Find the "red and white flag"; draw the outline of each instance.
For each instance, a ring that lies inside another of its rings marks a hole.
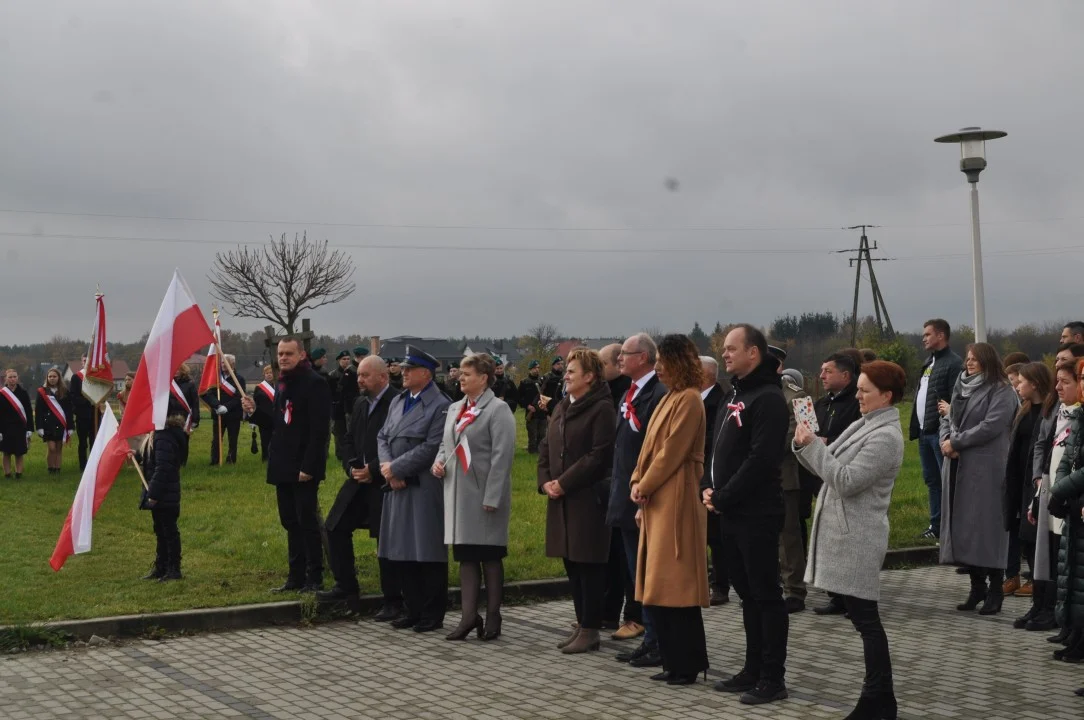
[[[72,505],[49,563],[54,570],[58,572],[72,554],[85,553],[91,549],[92,531],[92,521],[127,457],[128,447],[126,442],[118,441],[118,425],[111,407],[106,403],[98,431]]]
[[[208,349],[207,359],[204,365],[199,386],[198,393],[202,395],[212,389],[219,387],[221,382],[221,369],[219,360],[221,351],[221,326],[216,312],[214,320],[214,336],[213,341]]]
[[[96,296],[96,304],[94,325],[90,347],[82,372],[83,381],[82,390],[83,395],[94,405],[100,404],[114,390],[114,379],[106,342],[106,317],[104,305],[104,296],[100,292]]]
[[[459,461],[461,469],[465,473],[469,470],[471,463],[471,453],[468,440],[466,436],[463,435],[455,449],[455,454]]]

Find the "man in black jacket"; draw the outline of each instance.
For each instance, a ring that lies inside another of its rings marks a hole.
[[[546,376],[543,381],[541,390],[541,394],[552,399],[547,404],[546,414],[551,416],[560,402],[564,395],[564,383],[563,379],[564,371],[564,359],[560,357],[554,357],[551,363],[551,370]]]
[[[784,679],[789,621],[781,589],[778,550],[785,512],[782,490],[781,468],[791,413],[782,393],[777,361],[769,355],[764,333],[745,323],[734,328],[725,339],[723,358],[728,372],[733,374],[734,392],[716,426],[710,464],[712,487],[703,492],[703,501],[709,511],[721,513],[730,578],[741,599],[747,647],[744,667],[738,674],[715,685],[718,691],[740,693],[743,704],[764,704],[788,697]]]
[[[729,602],[730,581],[726,566],[726,556],[720,518],[717,514],[708,513],[707,541],[711,554],[712,572],[709,604],[715,607]],[[706,416],[705,457],[710,457],[714,436],[715,423],[726,394],[718,379],[719,371],[718,362],[712,356],[701,356],[702,377],[701,394],[704,403]],[[705,472],[701,484],[702,491],[711,487],[710,476],[710,466],[705,466]]]
[[[491,388],[496,396],[504,401],[509,407],[514,414],[518,407],[518,393],[514,383],[506,376],[503,362],[499,357],[495,357],[495,380]]]
[[[337,365],[328,375],[332,396],[332,431],[336,444],[336,456],[341,462],[349,458],[343,451],[347,428],[348,416],[359,396],[356,369],[353,364],[350,352],[346,350],[341,350],[336,357]]]
[[[277,350],[280,376],[275,396],[274,419],[267,470],[267,483],[275,485],[280,521],[287,533],[289,568],[288,580],[274,592],[301,591],[313,592],[322,589],[323,561],[320,516],[318,502],[318,487],[326,472],[331,394],[327,383],[304,358],[302,343],[293,337],[279,341]],[[246,397],[243,402],[245,412],[252,414],[256,408],[254,399]]]
[[[98,409],[82,394],[83,379],[87,358],[83,355],[82,362],[84,369],[77,373],[72,374],[69,384],[69,389],[72,399],[73,412],[77,437],[77,451],[80,470],[86,469],[88,450],[93,443],[95,436],[95,415]]]
[[[224,355],[222,360],[223,364],[220,374],[218,390],[211,389],[201,397],[216,417],[211,446],[211,465],[218,465],[220,461],[219,436],[216,418],[221,417],[222,429],[228,440],[228,449],[225,460],[226,464],[235,464],[237,459],[237,449],[238,437],[243,416],[242,407],[242,395],[245,389],[245,380],[237,375],[238,388],[234,383],[228,368],[234,368],[236,360],[233,355]]]
[[[928,488],[930,524],[921,537],[926,539],[939,537],[941,520],[941,470],[943,459],[939,437],[940,418],[937,408],[939,400],[950,401],[956,380],[963,371],[963,360],[949,348],[950,325],[944,319],[933,319],[925,322],[922,341],[930,356],[923,366],[917,389],[910,425],[910,439],[918,440],[920,461],[924,480]]]
[[[627,568],[625,579],[628,587],[635,588],[640,529],[634,519],[638,507],[629,496],[630,479],[637,463],[651,416],[667,390],[660,382],[655,371],[657,348],[650,336],[645,333],[640,333],[627,339],[620,349],[619,366],[621,374],[630,378],[630,385],[619,405],[613,457],[610,494],[606,517],[607,525],[620,530]],[[634,667],[657,667],[662,665],[657,636],[647,608],[641,607],[641,616],[645,631],[642,643],[636,650],[616,655],[618,661],[627,662]]]
[[[856,394],[858,373],[853,357],[842,351],[828,357],[821,366],[820,381],[826,394],[813,403],[818,425],[817,436],[823,438],[825,443],[830,445],[852,424],[862,418]],[[802,472],[803,493],[801,513],[803,536],[807,536],[806,521],[811,515],[813,497],[819,491],[822,481],[810,473]],[[821,615],[845,614],[846,610],[841,596],[834,593],[829,593],[829,601],[826,605],[814,608],[814,613]]]
[[[541,394],[541,381],[539,377],[539,364],[537,360],[531,360],[528,366],[528,375],[520,382],[518,390],[519,404],[525,408],[525,421],[528,439],[527,453],[537,454],[539,444],[546,435],[548,416],[545,410],[541,408],[539,402]]]
[[[387,367],[382,359],[374,356],[364,358],[357,369],[355,382],[361,394],[351,411],[349,428],[343,439],[344,466],[346,478],[327,517],[326,523],[331,569],[336,583],[330,591],[317,593],[317,599],[324,602],[346,602],[353,611],[359,607],[359,588],[353,542],[353,532],[357,529],[368,529],[370,538],[378,538],[385,481],[381,474],[377,446],[377,436],[385,421],[391,400],[398,394],[390,388]],[[398,617],[402,610],[402,592],[393,585],[393,578],[381,560],[380,577],[385,604],[376,619],[384,622]]]

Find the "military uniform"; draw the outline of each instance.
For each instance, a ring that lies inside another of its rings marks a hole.
[[[801,499],[800,466],[791,448],[797,424],[794,408],[794,401],[809,395],[788,373],[797,371],[785,371],[781,378],[781,385],[790,415],[784,458],[781,466],[782,486],[785,510],[784,523],[779,542],[780,575],[783,581],[784,592],[789,604],[797,608],[800,600],[803,608],[807,592],[805,581],[806,557],[802,526],[800,515]],[[781,360],[787,355],[773,346],[768,351]]]
[[[527,452],[533,454],[537,453],[540,442],[544,439],[547,430],[548,416],[546,412],[538,409],[538,405],[541,394],[542,380],[537,376],[528,375],[519,385],[518,392],[519,403],[525,408],[525,420],[528,439]],[[535,369],[539,364],[533,360],[529,369]]]

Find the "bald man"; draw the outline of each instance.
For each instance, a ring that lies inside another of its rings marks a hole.
[[[359,395],[351,410],[349,425],[343,437],[342,457],[346,478],[328,515],[326,522],[331,569],[336,583],[330,591],[317,593],[317,600],[324,602],[345,602],[351,610],[359,609],[359,590],[353,544],[353,532],[358,529],[367,529],[371,538],[378,538],[381,518],[384,479],[380,472],[376,436],[384,424],[391,401],[399,393],[389,386],[388,365],[379,357],[370,355],[363,359],[357,369],[356,379]],[[399,615],[402,607],[401,591],[392,586],[392,574],[385,571],[381,560],[381,585],[384,596],[384,605],[377,619],[391,619]]]

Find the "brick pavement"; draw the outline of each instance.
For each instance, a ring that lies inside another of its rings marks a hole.
[[[570,602],[506,608],[504,637],[495,643],[449,643],[435,633],[423,636],[367,621],[345,621],[305,628],[276,628],[178,638],[160,642],[138,640],[114,646],[7,656],[0,661],[0,717],[10,720],[57,718],[160,719],[181,718],[327,719],[396,718],[502,719],[507,718],[842,718],[855,703],[862,676],[861,642],[849,623],[841,617],[820,618],[807,611],[792,618],[788,679],[791,700],[751,709],[705,685],[676,689],[648,681],[649,672],[622,667],[611,658],[622,643],[608,642],[601,653],[565,658],[553,646],[566,633],[571,614]],[[1045,634],[1011,630],[1011,619],[1025,609],[1025,599],[1007,599],[1005,614],[990,619],[953,610],[966,593],[966,580],[945,567],[884,572],[883,613],[892,648],[902,718],[1084,718],[1084,700],[1071,692],[1084,684],[1084,667],[1055,662]],[[734,603],[705,611],[713,680],[738,670],[743,653],[739,607]]]

